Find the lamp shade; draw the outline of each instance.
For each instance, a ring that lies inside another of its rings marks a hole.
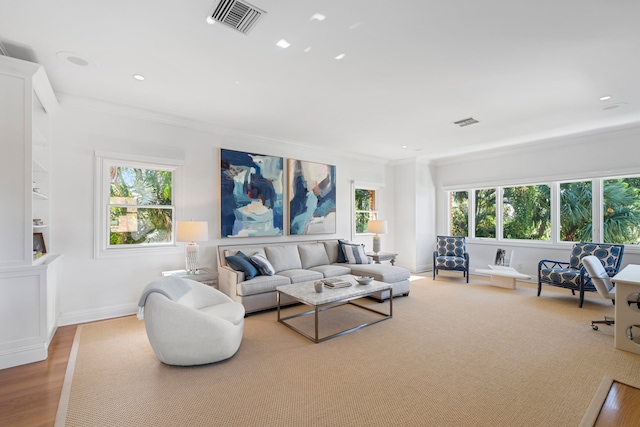
[[[385,220],[370,220],[368,223],[368,232],[378,234],[386,234],[387,232],[387,221]]]
[[[177,226],[177,241],[181,242],[185,242],[208,241],[208,221],[178,221]]]

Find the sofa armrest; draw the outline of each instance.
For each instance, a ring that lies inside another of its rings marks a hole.
[[[218,286],[220,290],[227,295],[232,297],[238,294],[236,289],[237,285],[245,280],[244,273],[239,271],[234,270],[228,266],[219,266],[218,271]]]

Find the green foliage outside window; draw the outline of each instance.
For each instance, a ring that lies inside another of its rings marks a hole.
[[[172,193],[173,175],[171,171],[130,167],[111,166],[110,171],[110,234],[109,239],[110,245],[122,245],[164,243],[170,243],[172,239],[172,226],[173,218]]]
[[[640,177],[623,178],[604,180],[603,185],[603,226],[604,242],[608,243],[631,244],[640,244]]]
[[[475,237],[496,238],[496,188],[486,189],[476,190],[475,217]]]
[[[459,236],[468,237],[468,229],[469,197],[467,191],[455,191],[450,193],[450,220],[451,228],[450,232],[452,236]]]
[[[355,211],[356,219],[355,217],[356,233],[368,233],[368,221],[376,219],[377,214],[376,199],[376,190],[363,189],[355,188]]]
[[[592,181],[586,181],[582,182],[560,183],[560,241],[591,242],[593,233],[592,208]]]
[[[542,240],[548,240],[551,238],[550,215],[550,187],[547,185],[534,185],[530,186],[510,187],[503,188],[503,237],[507,239]]]

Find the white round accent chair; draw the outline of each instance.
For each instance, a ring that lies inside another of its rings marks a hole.
[[[167,276],[153,281],[146,286],[139,301],[138,319],[144,319],[147,336],[152,348],[158,358],[167,365],[188,366],[206,364],[228,359],[236,353],[242,341],[245,310],[242,304],[232,301],[228,296],[214,288],[199,282],[172,276]]]

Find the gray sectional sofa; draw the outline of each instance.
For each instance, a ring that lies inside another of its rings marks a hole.
[[[243,304],[247,313],[249,313],[276,307],[276,287],[292,283],[298,283],[347,274],[371,276],[376,280],[393,284],[393,296],[408,295],[410,291],[409,270],[401,267],[384,264],[351,264],[338,262],[339,256],[339,241],[335,239],[297,242],[232,245],[223,245],[218,247],[218,279],[219,289],[234,300]],[[275,275],[258,275],[246,281],[243,271],[234,270],[227,262],[226,257],[236,255],[239,251],[248,256],[258,253],[264,255],[275,269]],[[380,300],[389,298],[389,290],[373,295]],[[282,305],[292,301],[283,300]]]

